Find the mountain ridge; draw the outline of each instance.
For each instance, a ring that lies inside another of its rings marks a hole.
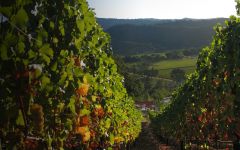
[[[182,19],[123,19],[110,19],[98,18],[98,21],[105,31],[110,34],[112,41],[113,53],[121,55],[129,55],[150,52],[156,52],[169,51],[183,49],[200,49],[206,45],[209,45],[211,41],[214,34],[213,28],[217,23],[223,24],[226,18],[202,19],[192,19],[188,18]]]
[[[229,18],[213,18],[201,19],[191,18],[173,19],[167,19],[149,18],[145,18],[127,19],[109,18],[97,18],[98,23],[102,26],[105,30],[111,27],[116,25],[127,24],[143,25],[144,23],[145,25],[152,24],[156,24],[161,23],[159,24],[172,22],[185,21],[198,21],[215,20],[225,20]]]

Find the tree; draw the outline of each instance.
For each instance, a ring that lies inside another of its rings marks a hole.
[[[127,68],[126,63],[125,63],[123,58],[121,57],[123,56],[118,55],[114,55],[114,57],[113,57],[118,69],[118,73],[124,76],[127,72]]]
[[[176,81],[178,82],[182,82],[185,78],[185,71],[181,69],[177,68],[176,68],[172,70],[171,73],[171,78]]]
[[[125,76],[125,85],[127,92],[128,90],[129,95],[130,95],[136,98],[136,97],[140,97],[141,96],[145,93],[144,89],[144,85],[141,79],[140,79],[136,76],[133,74],[126,73]]]
[[[179,59],[183,58],[183,56],[182,52],[168,52],[167,54],[166,52],[167,59]]]
[[[187,49],[183,50],[183,55],[186,56],[197,56],[199,54],[199,50],[197,49],[196,49],[190,48],[192,49]]]
[[[0,115],[0,136],[1,142],[5,144],[8,149],[43,149],[50,146],[54,149],[90,149],[94,149],[112,147],[123,142],[129,142],[135,139],[138,135],[141,129],[141,114],[135,109],[133,100],[127,94],[122,82],[123,78],[117,72],[117,68],[113,59],[109,41],[109,37],[97,23],[94,14],[87,4],[85,0],[60,1],[50,0],[24,0],[20,1],[1,1],[0,13],[4,16],[5,20],[0,22],[1,27],[0,46]]]

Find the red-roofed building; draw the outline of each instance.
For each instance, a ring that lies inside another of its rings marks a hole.
[[[135,102],[135,106],[139,109],[143,111],[152,110],[156,110],[156,106],[154,102],[155,101],[137,101],[139,102]]]

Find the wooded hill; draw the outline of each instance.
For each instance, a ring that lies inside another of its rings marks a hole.
[[[225,18],[207,19],[190,19],[170,20],[148,19],[106,19],[98,18],[98,22],[101,24],[105,31],[111,35],[112,41],[113,50],[115,54],[125,55],[129,55],[133,54],[151,52],[159,52],[172,50],[185,49],[200,49],[206,45],[210,44],[210,42],[214,33],[213,28],[217,23],[224,23]]]

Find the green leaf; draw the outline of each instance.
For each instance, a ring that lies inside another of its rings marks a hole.
[[[63,21],[59,21],[59,30],[63,37],[65,35],[65,31]]]
[[[0,52],[1,56],[1,59],[4,60],[8,60],[7,47],[3,44],[1,44]]]
[[[42,58],[49,66],[50,62],[50,58],[46,55],[42,55]]]
[[[10,32],[9,31],[5,37],[4,41],[4,45],[5,43],[7,47],[11,45],[16,45],[17,43],[16,42],[18,38],[17,36]]]
[[[110,128],[111,124],[111,119],[109,118],[107,118],[105,124],[105,128],[108,129]]]
[[[69,83],[68,79],[65,83],[64,88],[68,87]]]
[[[56,44],[58,43],[58,39],[55,37],[53,37],[53,43]]]
[[[23,64],[26,66],[29,64],[29,59],[22,59]]]
[[[50,83],[50,78],[49,78],[46,76],[42,76],[41,81],[43,87],[44,87],[48,84]]]
[[[50,57],[53,57],[53,50],[51,49],[49,44],[44,44],[39,50],[40,53],[46,55]]]
[[[111,132],[110,137],[110,144],[113,145],[114,143],[114,136]]]
[[[15,23],[21,25],[25,25],[28,21],[28,16],[25,10],[26,9],[21,8],[17,13],[13,21]]]
[[[40,49],[39,51],[41,55],[39,55],[43,57],[42,58],[48,65],[50,62],[50,60],[53,56],[53,51],[50,47],[49,44],[44,44]]]
[[[64,3],[64,8],[68,11],[69,17],[72,17],[73,16],[73,12],[74,12],[69,5],[65,4]]]
[[[60,78],[59,83],[61,86],[63,84],[67,77],[67,73],[65,72],[63,72]]]
[[[50,21],[50,28],[53,29],[54,29],[54,25],[55,27],[54,22]]]
[[[25,125],[22,112],[19,108],[18,114],[17,121],[16,119],[16,124],[20,126],[24,126]]]
[[[75,38],[75,43],[74,43],[76,48],[79,49],[81,49],[82,43],[82,39],[81,38],[77,38],[76,40]]]
[[[36,52],[32,51],[34,50],[29,50],[28,53],[28,58],[31,59],[36,57]]]
[[[43,16],[42,15],[40,19],[39,17],[38,23],[38,27],[41,28],[42,25],[46,19],[47,18]]]
[[[41,76],[42,72],[42,70],[39,70],[38,67],[35,71],[34,75],[37,79],[38,78]]]
[[[47,144],[48,146],[52,145],[53,140],[49,134],[48,133],[47,140]]]
[[[66,50],[61,50],[60,55],[64,57],[67,57],[68,55],[68,51]]]
[[[83,73],[83,70],[80,68],[76,68],[75,67],[74,72],[75,77],[81,77]]]
[[[75,97],[71,97],[70,100],[69,104],[68,105],[68,109],[69,107],[71,111],[74,115],[76,113],[75,106]]]
[[[24,53],[25,45],[23,42],[19,42],[17,46],[18,50],[18,51],[20,54]]]
[[[37,37],[37,39],[36,43],[37,47],[41,47],[43,43],[42,42],[42,38],[39,34]]]
[[[88,82],[88,78],[87,74],[83,76],[83,83],[87,84]]]
[[[55,62],[51,67],[52,72],[53,71],[56,71],[57,67],[57,62]]]
[[[95,102],[96,102],[97,96],[92,95],[91,98],[92,101]]]
[[[71,119],[67,119],[67,120],[64,125],[65,125],[65,126],[70,132],[72,129],[73,121]]]
[[[90,115],[88,114],[92,113],[90,111],[86,109],[82,109],[80,112],[80,116]]]
[[[94,81],[95,83],[93,76],[91,74],[87,73],[83,76],[83,83],[87,83],[92,84]]]
[[[83,20],[77,19],[76,22],[78,28],[81,33],[82,34],[83,34],[85,25]]]
[[[88,5],[86,3],[82,3],[81,8],[83,13],[85,14],[89,13],[88,10]]]
[[[10,17],[12,11],[12,7],[0,7],[0,14],[1,12],[4,16],[9,17]]]

